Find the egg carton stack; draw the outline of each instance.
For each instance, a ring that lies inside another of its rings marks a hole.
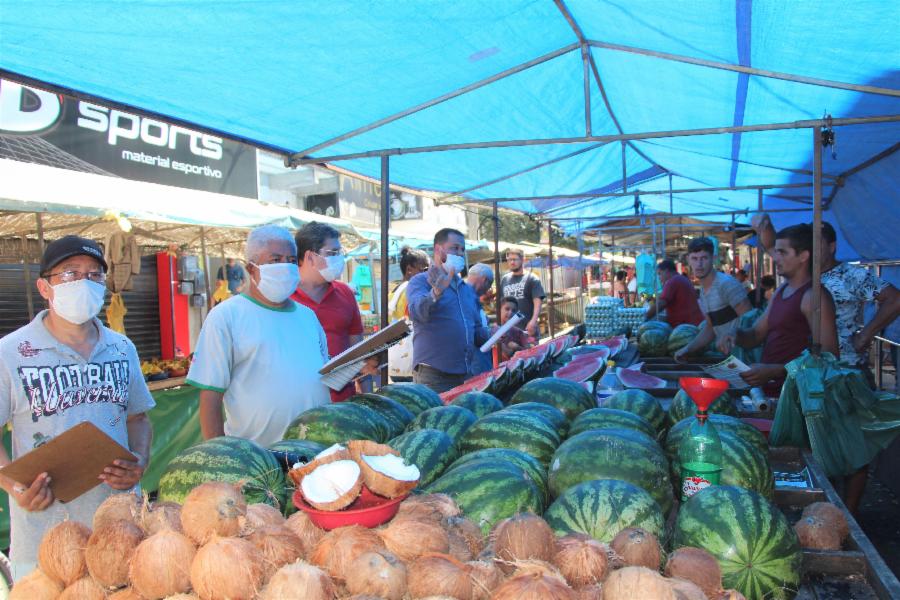
[[[617,312],[617,329],[627,328],[629,331],[633,331],[643,323],[645,318],[646,310],[644,307],[634,307],[632,308],[619,308]]]
[[[618,322],[619,318],[618,313],[623,307],[623,299],[604,296],[598,298],[592,303],[585,307],[585,315],[586,337],[594,339],[612,336],[615,330],[619,327]]]

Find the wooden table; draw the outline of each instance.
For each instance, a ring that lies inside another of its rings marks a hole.
[[[147,382],[148,389],[152,392],[155,391],[172,388],[185,385],[187,377],[185,375],[180,377],[171,377],[166,379]]]

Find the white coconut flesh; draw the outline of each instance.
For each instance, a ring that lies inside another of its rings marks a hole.
[[[318,467],[301,480],[301,490],[304,496],[309,501],[322,504],[335,501],[343,496],[353,489],[360,477],[360,467],[354,460],[338,460]]]
[[[407,482],[420,480],[420,472],[416,465],[406,465],[402,457],[390,454],[376,456],[362,455],[363,461],[373,470],[394,480]]]
[[[341,451],[345,451],[347,449],[343,445],[336,443],[322,451],[315,456],[315,459],[321,459],[329,456]]]

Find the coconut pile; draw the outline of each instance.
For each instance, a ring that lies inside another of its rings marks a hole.
[[[721,572],[715,558],[699,548],[680,548],[666,559],[655,536],[641,529],[626,528],[607,545],[580,533],[557,537],[542,517],[523,513],[499,522],[486,539],[449,496],[439,494],[412,496],[401,502],[396,517],[374,530],[354,525],[326,531],[316,526],[303,511],[284,518],[278,510],[265,504],[247,504],[237,485],[209,482],[193,489],[182,506],[165,502],[152,505],[126,493],[110,497],[97,511],[92,527],[68,520],[49,530],[39,548],[39,568],[15,584],[10,600],[191,600],[440,600],[655,600],[742,600],[739,593],[722,590]]]
[[[801,517],[793,526],[802,547],[821,550],[840,550],[849,535],[849,526],[841,509],[829,502],[816,502],[807,506],[803,511]]]
[[[402,497],[414,489],[418,483],[421,474],[416,466],[406,464],[400,454],[389,446],[365,440],[352,440],[345,446],[336,444],[321,452],[307,464],[295,464],[288,474],[307,503],[315,509],[325,511],[337,511],[348,508],[359,496],[364,485],[371,493],[390,499]]]

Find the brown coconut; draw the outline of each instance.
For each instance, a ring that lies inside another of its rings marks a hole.
[[[549,562],[553,557],[555,542],[554,533],[547,523],[539,516],[529,513],[521,513],[502,522],[494,529],[494,546],[497,557],[503,561],[512,562],[531,559]],[[509,565],[501,563],[501,568],[507,573],[513,572]]]
[[[838,532],[841,542],[847,539],[849,535],[849,525],[846,519],[844,512],[834,504],[827,502],[816,502],[809,505],[803,510],[802,517],[813,516],[817,516],[825,521]]]
[[[365,460],[363,456],[378,456],[393,455],[402,458],[399,452],[387,445],[367,440],[351,440],[347,446],[352,458],[361,468],[364,483],[369,490],[378,495],[390,498],[396,498],[406,495],[415,488],[418,483],[418,479],[412,480],[403,480],[392,478],[387,474],[376,470]]]
[[[63,591],[58,597],[58,600],[107,600],[107,593],[101,586],[90,577],[83,577],[67,587]]]
[[[602,600],[678,600],[668,580],[662,577],[657,571],[637,566],[628,566],[611,572],[602,586]]]
[[[151,504],[147,502],[143,504],[140,520],[140,524],[146,535],[150,536],[164,529],[171,529],[180,533],[183,532],[180,518],[181,512],[181,505],[173,502],[159,502]]]
[[[117,588],[129,584],[129,565],[137,547],[144,539],[143,531],[132,521],[116,520],[107,522],[94,530],[88,541],[85,551],[85,561],[89,573],[98,583],[107,588]]]
[[[64,521],[49,529],[45,534],[38,549],[38,566],[49,577],[64,587],[70,586],[87,574],[84,552],[92,531],[84,524],[74,521]]]
[[[405,562],[411,561],[426,553],[449,553],[449,540],[447,531],[439,525],[428,521],[417,521],[409,519],[404,519],[397,521],[392,521],[385,528],[380,530],[379,534],[387,549]]]
[[[355,594],[371,594],[389,600],[401,600],[406,592],[407,586],[407,569],[403,562],[394,554],[386,550],[380,550],[363,554],[350,563],[350,567],[346,575],[346,586],[349,592]]]
[[[139,594],[131,587],[127,587],[110,594],[106,600],[147,600]]]
[[[302,542],[292,531],[281,525],[257,527],[245,537],[250,542],[261,552],[264,562],[267,580],[276,571],[285,565],[296,561],[303,557],[304,548]]]
[[[562,579],[535,573],[530,574],[518,575],[512,577],[499,586],[494,592],[491,600],[576,600],[576,594]]]
[[[204,544],[213,536],[233,536],[239,534],[247,508],[247,504],[238,486],[221,482],[207,482],[195,487],[187,496],[182,507],[180,517],[183,530],[198,545]]]
[[[302,561],[282,566],[271,578],[259,596],[260,600],[332,600],[336,595],[336,590],[332,581],[324,571],[312,565]]]
[[[465,564],[472,584],[472,600],[489,600],[494,590],[504,581],[505,577],[497,564],[492,561],[471,561]]]
[[[462,547],[463,543],[467,548],[472,557],[478,556],[484,548],[485,542],[481,529],[472,521],[462,516],[445,517],[442,522],[442,526],[447,530],[451,549],[450,553],[456,556],[453,551],[455,547],[458,553],[463,551]]]
[[[114,493],[101,503],[94,515],[92,525],[92,529],[96,530],[103,525],[116,520],[123,520],[137,524],[140,518],[142,505],[142,501],[137,495],[132,492],[126,492],[122,493]]]
[[[286,523],[280,511],[272,506],[264,503],[255,503],[247,506],[246,517],[246,528],[252,530],[258,528],[269,526],[282,526]]]
[[[308,555],[321,538],[325,536],[327,532],[313,523],[305,512],[298,511],[285,520],[284,526],[295,534],[302,543],[304,550],[303,552],[304,556]]]
[[[264,556],[251,543],[241,538],[225,537],[215,537],[197,551],[190,569],[190,578],[193,589],[203,600],[253,600],[262,588],[265,572]]]
[[[473,585],[466,565],[448,555],[436,554],[430,554],[421,557],[407,565],[407,579],[409,596],[413,599],[427,598],[431,596],[447,596],[461,600],[469,600],[472,596]]]
[[[132,559],[129,574],[132,586],[137,592],[149,600],[163,598],[190,590],[190,568],[196,553],[196,548],[192,540],[183,534],[170,529],[165,529],[143,540],[136,549]]]
[[[674,578],[672,579],[667,579],[675,595],[678,600],[709,600],[708,596],[693,582],[683,579]]]
[[[584,534],[575,533],[556,539],[555,550],[552,562],[559,570],[569,584],[574,588],[579,588],[601,582],[606,576],[609,569],[608,558],[608,546]]]
[[[683,547],[678,549],[669,556],[663,573],[668,577],[684,579],[697,585],[707,597],[712,599],[717,598],[722,592],[722,574],[720,566],[715,557],[705,550],[693,547]]]
[[[733,589],[725,590],[718,600],[747,600],[745,596],[740,592]],[[714,600],[713,598],[709,600]]]
[[[395,519],[412,518],[419,520],[433,520],[440,523],[444,518],[461,516],[462,512],[458,505],[448,494],[425,494],[407,497],[401,504]]]
[[[657,538],[651,533],[641,528],[628,527],[620,531],[610,543],[610,547],[613,551],[626,565],[646,567],[655,571],[659,570],[662,560],[662,552]]]
[[[62,586],[38,569],[35,570],[16,581],[8,596],[8,600],[54,600],[60,595],[63,590]]]
[[[315,546],[309,556],[309,560],[312,564],[322,567],[331,577],[339,582],[343,582],[350,564],[360,556],[365,553],[386,549],[381,537],[374,531],[360,526],[354,525],[335,529],[327,533]]]
[[[165,600],[200,600],[198,596],[192,593],[181,593],[166,597]]]
[[[821,550],[840,550],[841,546],[841,540],[839,531],[830,522],[818,515],[815,514],[801,518],[794,526],[794,529],[798,537],[802,547]]]
[[[602,584],[593,584],[591,585],[585,586],[575,589],[575,596],[577,600],[602,600]]]

